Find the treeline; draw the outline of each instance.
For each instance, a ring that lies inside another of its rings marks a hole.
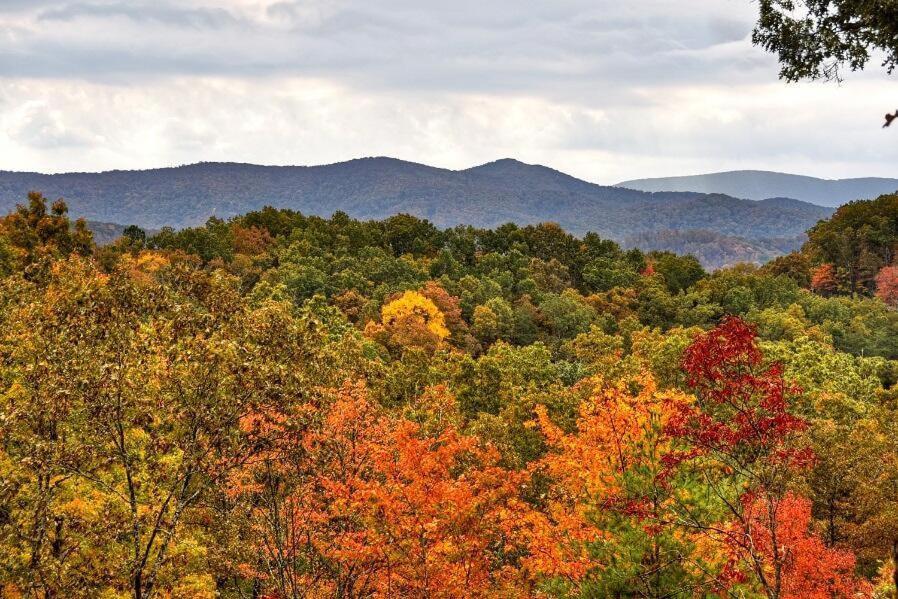
[[[329,220],[271,208],[197,228],[151,234],[130,226],[114,244],[96,248],[84,223],[70,223],[65,205],[32,193],[27,204],[0,221],[0,592],[9,597],[713,597],[885,597],[894,591],[891,552],[898,535],[897,314],[859,277],[854,296],[808,289],[824,260],[813,229],[805,250],[764,268],[741,266],[707,274],[692,257],[628,250],[592,234],[578,240],[555,225],[441,229],[408,215],[364,223],[338,213]]]

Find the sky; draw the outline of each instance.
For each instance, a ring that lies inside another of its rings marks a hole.
[[[389,156],[458,170],[507,156],[546,165],[590,181],[609,184],[627,179],[743,169],[763,169],[825,177],[898,176],[898,129],[881,129],[882,115],[898,106],[898,85],[877,66],[836,83],[787,84],[779,80],[776,59],[750,44],[757,4],[747,0],[0,0],[0,169],[54,172],[149,168],[207,161],[311,165],[367,156]]]

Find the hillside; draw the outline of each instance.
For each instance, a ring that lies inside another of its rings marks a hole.
[[[269,205],[325,216],[341,210],[356,218],[383,218],[401,211],[426,218],[443,227],[465,224],[490,228],[509,221],[524,224],[551,220],[579,235],[590,230],[614,239],[651,230],[703,229],[726,235],[750,238],[796,236],[832,211],[802,202],[756,202],[715,194],[658,192],[653,193],[589,183],[551,169],[507,159],[460,171],[447,170],[388,158],[369,158],[323,166],[303,167],[280,167],[225,163],[204,163],[164,169],[47,175],[34,173],[0,172],[0,210],[9,210],[33,188],[50,197],[65,197],[73,214],[97,221],[139,225],[150,228],[197,225],[213,215],[225,218]]]
[[[711,193],[720,193],[736,197],[757,200],[778,196],[793,198],[823,206],[835,207],[856,199],[868,199],[898,190],[898,178],[880,178],[826,179],[767,171],[741,170],[700,175],[630,180],[619,183],[619,187],[642,190],[647,192],[664,191],[673,191]]]
[[[109,243],[122,236],[125,226],[116,223],[112,223],[92,221],[87,221],[87,226],[93,234],[94,241],[99,245],[104,245]]]
[[[774,258],[799,249],[806,239],[804,235],[782,238],[769,238],[747,239],[742,237],[725,235],[705,230],[670,230],[646,232],[630,235],[622,241],[623,247],[647,250],[665,250],[684,255],[689,254],[695,256],[706,269],[716,269],[744,262],[762,264]]]

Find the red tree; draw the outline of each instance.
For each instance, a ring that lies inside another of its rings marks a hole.
[[[724,462],[729,470],[745,478],[750,487],[781,488],[784,481],[793,468],[808,465],[811,454],[793,444],[796,434],[806,428],[806,422],[788,411],[793,399],[802,391],[784,379],[781,366],[765,364],[752,327],[737,317],[727,317],[718,327],[697,337],[684,353],[683,368],[687,375],[687,382],[696,394],[696,405],[681,404],[678,415],[668,423],[668,433],[687,442],[691,449],[689,455],[703,454]]]
[[[736,557],[754,551],[759,555],[767,571],[772,572],[779,568],[779,597],[786,599],[830,599],[836,597],[848,598],[869,595],[870,585],[855,577],[855,557],[851,552],[827,547],[819,535],[812,529],[811,502],[805,498],[787,492],[774,506],[761,497],[750,502],[745,509],[745,528],[732,538],[738,541],[732,547]],[[771,509],[776,509],[775,514],[771,515]]]
[[[825,295],[833,294],[838,290],[839,284],[835,268],[831,263],[825,263],[813,270],[811,274],[811,289],[816,292]]]
[[[898,307],[898,266],[888,266],[881,269],[876,277],[876,296],[891,307]]]
[[[668,467],[675,468],[688,462],[703,478],[729,517],[727,522],[713,522],[689,512],[683,517],[689,528],[702,531],[728,547],[733,558],[723,577],[724,582],[742,581],[749,572],[768,598],[777,599],[788,596],[789,585],[797,573],[830,567],[814,561],[831,557],[823,553],[801,553],[802,569],[795,570],[797,556],[777,540],[781,530],[797,536],[790,512],[804,501],[787,494],[787,487],[793,474],[811,463],[813,454],[797,445],[798,434],[807,424],[789,411],[791,400],[801,391],[784,379],[780,365],[765,363],[752,327],[736,317],[728,317],[718,327],[697,337],[685,352],[683,363],[689,385],[696,394],[696,404],[681,403],[667,427],[668,433],[682,445],[667,457]],[[768,544],[758,542],[758,531],[767,531]],[[807,519],[803,524],[807,539],[820,540],[808,532]]]

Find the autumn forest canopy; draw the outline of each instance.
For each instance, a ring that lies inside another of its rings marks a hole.
[[[847,204],[809,230],[804,247],[761,267],[744,264],[707,273],[694,257],[628,249],[592,233],[577,238],[556,225],[442,228],[406,214],[365,222],[338,212],[328,219],[270,207],[198,227],[149,233],[133,225],[113,244],[97,246],[83,221],[70,221],[66,204],[34,193],[0,224],[0,596],[53,598],[546,597],[749,597],[769,598],[892,597],[898,525],[898,194]]]

